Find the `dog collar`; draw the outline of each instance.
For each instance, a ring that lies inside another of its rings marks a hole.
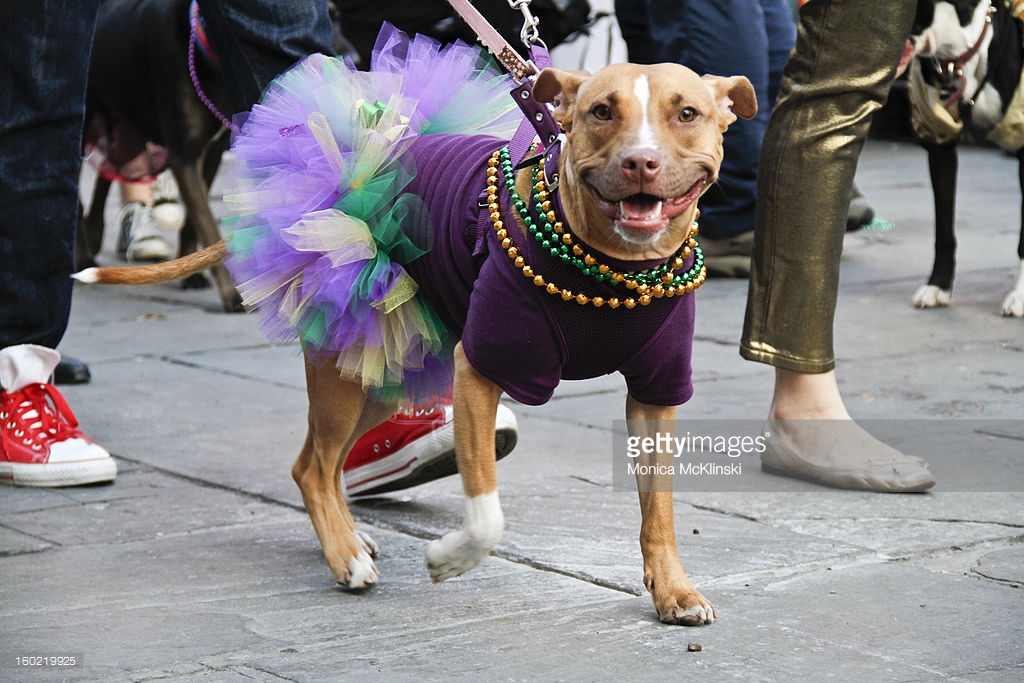
[[[996,8],[989,0],[989,7],[984,20],[981,32],[974,44],[963,53],[951,60],[936,60],[943,74],[951,80],[955,79],[958,85],[951,95],[943,101],[944,106],[951,111],[958,106],[965,93],[967,82],[964,67],[979,51],[990,30]],[[978,88],[978,93],[984,86],[984,81]],[[967,104],[973,106],[973,97]]]
[[[213,48],[206,31],[204,22],[200,14],[197,0],[192,0],[190,4],[189,12],[192,25],[196,35],[196,41],[201,53],[207,59],[215,66],[219,68],[221,66],[219,58]]]

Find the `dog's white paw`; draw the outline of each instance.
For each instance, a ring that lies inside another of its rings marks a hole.
[[[1024,291],[1016,290],[1009,293],[1004,300],[1001,310],[1003,316],[1014,317],[1024,317]]]
[[[497,491],[466,499],[464,528],[444,535],[428,544],[425,561],[432,580],[438,582],[460,575],[482,562],[497,545],[502,535],[504,527],[504,519]]]
[[[372,559],[378,557],[380,551],[378,546],[371,536],[360,530],[355,530],[354,534],[360,542],[363,548],[369,555]]]
[[[475,540],[464,530],[460,530],[446,534],[442,537],[429,543],[426,552],[425,562],[432,581],[436,583],[458,576],[475,567],[483,561],[489,554],[492,548]]]
[[[930,285],[922,285],[914,294],[912,300],[914,306],[920,308],[926,308],[945,307],[949,305],[951,300],[951,291],[942,289],[936,286]]]
[[[363,590],[376,585],[379,577],[378,571],[369,553],[364,550],[348,561],[346,569],[340,577],[336,577],[337,583],[351,590]]]
[[[1019,266],[1018,274],[1014,288],[1006,297],[1003,302],[1001,311],[1003,316],[1014,317],[1024,317],[1024,259],[1022,259]]]

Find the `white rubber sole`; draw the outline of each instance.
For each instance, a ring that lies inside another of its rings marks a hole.
[[[57,463],[32,464],[5,462],[0,462],[0,483],[26,487],[59,487],[76,486],[111,481],[117,476],[117,465],[112,457]]]

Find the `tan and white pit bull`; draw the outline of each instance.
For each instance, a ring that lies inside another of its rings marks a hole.
[[[716,181],[722,158],[722,134],[738,115],[750,119],[756,112],[755,93],[745,77],[702,77],[675,63],[646,66],[624,64],[605,67],[594,75],[546,69],[535,79],[534,98],[555,105],[554,116],[565,134],[560,162],[561,200],[567,224],[585,244],[609,257],[630,262],[672,258],[690,236],[699,196]],[[342,380],[333,366],[305,362],[309,405],[309,434],[292,471],[336,581],[355,590],[377,583],[376,544],[358,529],[338,486],[344,461],[356,439],[392,414],[396,406],[370,402],[360,384]],[[464,526],[428,544],[425,561],[434,582],[460,575],[483,561],[499,542],[504,525],[495,466],[495,417],[502,389],[471,365],[460,342],[455,348],[454,429],[458,466],[466,497]],[[640,540],[644,562],[644,578],[662,622],[689,625],[707,624],[717,618],[713,605],[689,582],[679,559],[674,528],[671,482],[640,482],[642,518]],[[163,281],[194,272],[224,256],[222,245],[169,264],[83,273],[82,280],[135,283]],[[677,408],[642,403],[629,396],[624,407],[632,435],[645,436],[671,432]],[[529,168],[517,174],[516,185],[521,196],[529,196],[532,182]],[[623,316],[621,334],[630,335],[629,319]]]

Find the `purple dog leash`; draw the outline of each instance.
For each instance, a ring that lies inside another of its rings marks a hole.
[[[190,35],[188,49],[188,67],[191,80],[198,98],[215,117],[226,127],[234,133],[238,132],[238,127],[221,112],[205,93],[202,87],[196,70],[195,59],[195,53],[197,42],[203,51],[210,59],[213,64],[219,67],[219,60],[210,45],[203,28],[197,1],[193,0],[190,4]]]

